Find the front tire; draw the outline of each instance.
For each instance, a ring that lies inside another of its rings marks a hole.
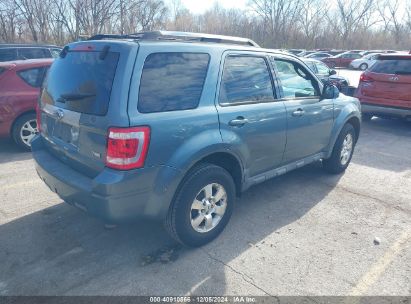
[[[232,177],[224,168],[210,164],[202,164],[193,168],[184,179],[169,210],[165,223],[166,229],[173,238],[185,246],[196,247],[201,246],[213,240],[223,231],[231,216],[235,201],[235,185]]]
[[[31,113],[20,116],[15,122],[12,129],[12,136],[16,144],[21,148],[27,151],[31,151],[31,141],[38,132],[38,129],[36,119],[36,114]]]
[[[332,153],[330,158],[322,161],[323,166],[326,171],[333,174],[338,174],[344,172],[348,166],[351,160],[354,150],[356,142],[356,133],[354,127],[348,122],[343,128],[340,133],[334,145]]]

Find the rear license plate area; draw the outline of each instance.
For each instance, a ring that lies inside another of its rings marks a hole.
[[[72,135],[71,126],[62,122],[57,122],[56,120],[53,130],[53,137],[57,138],[67,143],[71,143],[72,139]]]

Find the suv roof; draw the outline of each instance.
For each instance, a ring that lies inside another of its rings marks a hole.
[[[200,33],[184,32],[170,31],[148,31],[146,32],[140,32],[132,34],[119,35],[113,34],[100,34],[92,36],[88,40],[118,39],[128,39],[140,41],[144,40],[161,41],[170,41],[199,42],[214,43],[231,44],[248,46],[259,47],[257,43],[250,39],[238,37],[219,35],[208,34]]]
[[[148,47],[153,46],[166,49],[171,47],[183,50],[190,50],[197,51],[205,48],[225,51],[226,50],[236,50],[256,52],[263,52],[277,54],[281,54],[301,60],[301,58],[291,53],[290,53],[275,49],[270,49],[252,46],[251,45],[233,44],[221,42],[198,41],[196,40],[192,41],[182,40],[172,40],[171,45],[169,40],[160,39],[156,40],[149,39],[145,40],[140,40],[129,38],[111,38],[111,34],[110,36],[95,40],[81,41],[73,42],[65,46],[61,54],[64,58],[66,51],[80,49],[89,42],[93,44],[95,48],[103,52],[109,49],[110,44],[131,44],[138,43],[139,45]]]

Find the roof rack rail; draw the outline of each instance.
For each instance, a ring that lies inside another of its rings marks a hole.
[[[199,33],[185,32],[169,31],[149,31],[145,32],[137,32],[139,33],[121,35],[119,34],[100,34],[92,36],[88,40],[120,39],[147,40],[161,40],[176,41],[199,42],[206,42],[215,43],[232,44],[248,46],[259,47],[257,43],[250,39],[245,38],[228,36],[207,34]]]

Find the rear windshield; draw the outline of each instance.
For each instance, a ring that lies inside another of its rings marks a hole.
[[[119,53],[109,52],[102,60],[100,57],[101,52],[82,52],[74,51],[69,53],[63,58],[59,58],[54,61],[47,76],[45,87],[42,97],[42,101],[68,110],[95,115],[105,115],[108,109],[112,86],[119,57]]]
[[[209,54],[199,53],[153,53],[146,58],[142,74],[139,95],[138,110],[142,113],[183,110],[196,108],[199,102],[208,68],[209,58]]]
[[[402,58],[394,57],[391,59],[384,58],[383,60],[378,60],[377,63],[370,68],[370,71],[375,73],[392,74],[401,74],[410,75],[411,73],[411,58]]]

